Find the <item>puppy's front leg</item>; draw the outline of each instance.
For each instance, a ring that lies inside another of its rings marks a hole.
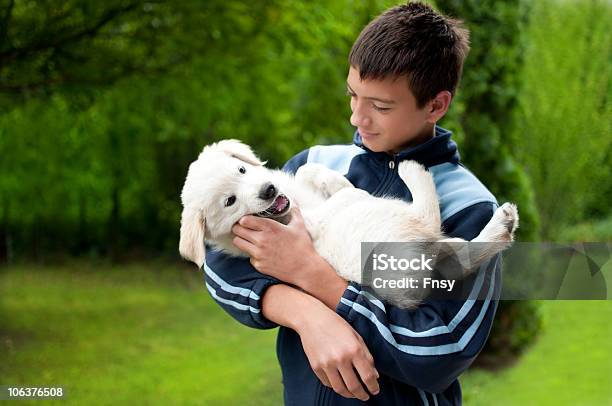
[[[326,199],[328,198],[340,190],[348,187],[353,188],[355,187],[341,174],[321,164],[315,163],[309,163],[300,167],[296,174],[296,181],[306,186],[313,188],[323,195]]]

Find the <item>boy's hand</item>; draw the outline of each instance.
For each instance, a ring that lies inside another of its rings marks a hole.
[[[233,240],[234,245],[249,255],[251,264],[260,272],[278,279],[290,284],[298,285],[298,271],[311,268],[313,257],[318,255],[315,250],[311,238],[303,224],[303,220],[299,211],[295,207],[292,211],[291,220],[288,225],[284,225],[274,220],[250,215],[242,217],[232,230],[236,236]]]
[[[367,401],[369,396],[365,388],[373,395],[378,394],[379,388],[378,379],[379,375],[374,365],[374,360],[362,338],[342,317],[329,309],[321,305],[310,310],[308,314],[296,323],[296,330],[300,336],[305,353],[315,374],[324,385],[332,388],[337,393],[346,398],[356,398],[363,401]]]
[[[273,220],[249,215],[242,217],[231,230],[236,236],[233,240],[234,245],[249,255],[251,264],[260,272],[301,288],[319,299],[333,310],[337,305],[348,284],[333,269],[316,251],[311,238],[306,229],[300,210],[296,207],[292,211],[291,221],[286,225]]]

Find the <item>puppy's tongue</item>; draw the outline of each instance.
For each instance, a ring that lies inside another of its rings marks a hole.
[[[288,200],[285,196],[281,195],[280,195],[275,199],[273,209],[278,212],[282,211],[286,206],[288,202]]]

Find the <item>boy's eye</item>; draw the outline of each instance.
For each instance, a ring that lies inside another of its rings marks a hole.
[[[375,110],[383,112],[391,110],[391,108],[386,107],[382,107],[375,105],[373,105],[373,106]]]
[[[228,207],[234,204],[236,200],[236,196],[230,196],[225,202],[225,207]]]
[[[347,89],[346,91],[346,95],[352,97],[356,97],[356,95],[357,94],[353,93]]]
[[[244,166],[240,166],[239,168],[239,172],[242,174],[246,173],[246,168]]]

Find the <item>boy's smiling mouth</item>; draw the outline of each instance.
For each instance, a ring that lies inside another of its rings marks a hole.
[[[368,132],[361,129],[358,129],[359,134],[363,137],[361,138],[370,138],[375,136],[379,134],[378,133]]]

